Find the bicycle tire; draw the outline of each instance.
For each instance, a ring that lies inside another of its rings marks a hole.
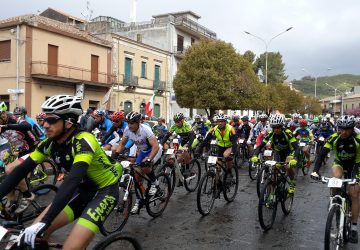
[[[215,173],[207,171],[203,176],[200,181],[198,190],[197,191],[197,207],[200,214],[204,216],[209,215],[213,207],[215,199],[215,187],[214,189],[215,181]],[[203,206],[201,200],[202,194],[204,194],[209,197],[210,197],[210,202],[206,208]],[[209,189],[206,188],[207,185],[211,185]]]
[[[239,145],[235,154],[234,159],[234,163],[237,168],[241,168],[242,165],[243,167],[244,159],[244,151],[242,145],[239,144]]]
[[[57,179],[58,173],[57,168],[53,163],[52,161],[46,160],[45,161],[41,163],[36,167],[34,171],[32,171],[30,177],[28,178],[29,184],[33,187],[35,187],[44,184],[50,184],[54,185],[57,183]]]
[[[188,181],[185,179],[184,178],[184,183],[185,189],[189,192],[194,192],[197,188],[199,184],[201,177],[201,167],[199,161],[195,159],[192,159],[190,163],[189,170],[192,176],[194,175],[196,176],[192,179]],[[191,182],[194,185],[190,185]]]
[[[277,207],[276,187],[276,183],[275,183],[270,179],[268,179],[265,184],[261,191],[258,206],[258,213],[259,221],[261,226],[264,231],[267,231],[272,228],[274,222],[276,217]],[[267,208],[269,211],[270,216],[270,220],[268,221],[267,222],[265,214],[266,210],[263,208]]]
[[[281,207],[284,214],[285,215],[289,215],[292,209],[293,205],[294,194],[289,194],[288,191],[288,183],[286,182],[284,183],[282,183],[280,192],[282,192],[281,195]]]
[[[248,170],[250,179],[253,181],[257,179],[257,175],[259,174],[260,170],[260,168],[259,163],[253,164],[255,163],[250,162],[249,165]]]
[[[155,178],[159,181],[159,185],[157,193],[153,196],[150,196],[148,193],[149,187],[147,190],[146,199],[145,203],[146,209],[149,215],[155,218],[161,215],[165,209],[169,201],[171,194],[170,180],[168,176],[167,175],[163,173],[159,173]],[[159,201],[159,202],[164,205],[158,211],[152,210],[155,208],[154,207],[159,203],[155,201]]]
[[[225,172],[223,184],[223,193],[224,197],[227,202],[231,202],[234,201],[238,191],[239,181],[239,177],[238,170],[234,165],[231,170],[236,172],[234,173],[233,174],[233,178],[235,174],[235,182],[231,181],[233,182],[230,184],[226,183],[227,178],[228,174],[225,170]],[[234,193],[231,195],[228,194],[231,193],[227,191],[229,191],[232,186],[234,189]]]
[[[325,250],[327,250],[332,249],[330,243],[331,245],[331,234],[332,236],[331,228],[332,222],[335,216],[335,221],[337,229],[335,231],[336,237],[334,241],[334,243],[340,247],[339,242],[340,244],[341,239],[339,240],[338,238],[340,234],[339,232],[340,216],[340,207],[337,205],[333,205],[330,210],[328,214],[325,228],[324,247]]]
[[[268,172],[269,172],[269,168],[268,166],[264,164],[260,169],[257,178],[256,189],[258,198],[260,198],[260,193],[262,188],[266,181]]]
[[[100,232],[105,236],[106,236],[115,232],[120,231],[123,229],[127,222],[130,215],[130,211],[132,206],[132,195],[131,190],[129,193],[126,202],[122,201],[125,193],[125,189],[121,187],[120,191],[118,203],[116,206],[109,215],[103,224],[100,228]]]
[[[175,166],[171,166],[167,164],[164,164],[159,168],[158,173],[164,173],[168,176],[170,180],[171,194],[172,194],[175,188],[176,180]]]
[[[110,235],[104,238],[100,241],[94,246],[93,250],[100,250],[109,249],[107,250],[114,249],[118,249],[131,250],[129,249],[137,250],[141,250],[142,248],[139,242],[133,237],[125,233],[121,232],[117,232],[115,233]],[[121,244],[124,243],[126,244]]]

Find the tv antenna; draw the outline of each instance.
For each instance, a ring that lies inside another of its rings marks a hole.
[[[86,1],[86,4],[87,6],[85,11],[81,12],[81,15],[88,21],[90,21],[92,17],[93,11],[93,9],[91,9],[90,2],[91,1]]]

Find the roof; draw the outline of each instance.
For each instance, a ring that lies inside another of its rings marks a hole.
[[[188,14],[192,15],[193,16],[198,19],[202,17],[197,14],[189,10],[187,11],[175,12],[162,14],[156,15],[151,16],[154,18],[158,18],[167,16],[171,15],[176,16],[182,16]]]
[[[37,28],[60,34],[77,39],[104,46],[108,47],[112,47],[112,43],[106,40],[97,37],[90,34],[89,32],[81,30],[78,28],[70,24],[58,21],[45,17],[32,14],[17,16],[6,19],[0,20],[0,28],[11,27],[16,25],[23,24]]]
[[[51,10],[59,13],[72,19],[80,21],[84,23],[88,22],[87,20],[74,16],[71,15],[62,11],[54,9],[55,8],[48,7],[47,11],[48,10]]]

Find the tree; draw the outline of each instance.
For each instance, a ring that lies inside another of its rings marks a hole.
[[[272,52],[268,52],[268,73],[267,75],[268,79],[268,83],[281,83],[289,77],[285,75],[285,65],[282,60],[282,55],[278,52],[276,53]],[[255,64],[255,69],[256,74],[258,74],[260,70],[263,76],[263,82],[265,82],[266,54],[264,54],[266,53],[262,54],[256,59]]]
[[[322,109],[320,104],[317,99],[314,98],[309,96],[304,96],[303,101],[303,108],[298,111],[303,114],[309,113],[308,114],[320,115],[322,113]]]
[[[217,109],[245,109],[249,108],[254,100],[258,96],[257,89],[259,83],[250,63],[242,56],[237,53],[231,44],[216,40],[210,40],[204,39],[189,48],[180,64],[174,80],[173,85],[176,96],[177,102],[181,107],[205,109],[208,114],[211,118]]]
[[[255,73],[256,73],[256,68],[254,63],[255,61],[256,56],[255,53],[249,50],[245,51],[245,52],[243,56],[246,60],[250,62]]]

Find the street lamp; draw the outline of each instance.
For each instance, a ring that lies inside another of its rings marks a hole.
[[[244,31],[246,34],[254,37],[262,41],[265,45],[265,78],[265,83],[267,87],[268,78],[267,76],[268,74],[268,55],[268,48],[272,40],[273,40],[277,37],[288,31],[292,29],[294,27],[289,27],[284,31],[278,34],[273,37],[267,42],[266,40],[247,31]]]
[[[334,108],[334,117],[336,113],[336,100],[338,88],[336,88],[332,86],[327,83],[324,84],[327,85],[329,87],[333,88],[335,92]],[[340,111],[342,117],[343,114],[343,110],[342,95],[341,98],[341,102]],[[343,95],[343,94],[345,94],[340,91],[339,92]]]
[[[316,75],[310,72],[305,68],[302,68],[302,71],[307,72],[309,74],[314,76],[315,78],[315,99],[317,96],[317,89],[316,91],[317,87],[317,80],[320,75],[321,74],[325,72],[325,71],[322,72]],[[332,70],[332,68],[327,68],[327,72],[328,71]]]

